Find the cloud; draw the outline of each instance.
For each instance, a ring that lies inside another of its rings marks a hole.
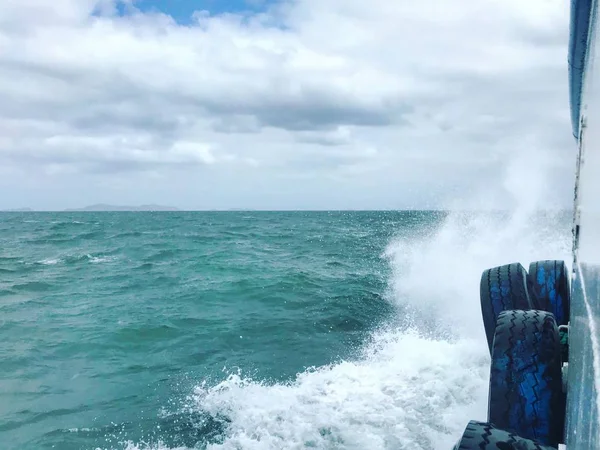
[[[495,181],[500,188],[509,161],[516,153],[543,149],[550,164],[543,166],[558,180],[548,187],[551,196],[568,205],[574,152],[569,129],[566,72],[568,5],[558,0],[463,0],[449,3],[441,0],[406,1],[300,0],[275,4],[261,13],[196,14],[190,24],[182,25],[165,13],[141,13],[130,2],[127,15],[119,15],[114,1],[60,0],[49,5],[41,0],[25,0],[6,4],[0,13],[0,161],[5,176],[2,186],[15,192],[0,207],[35,206],[80,206],[74,202],[114,202],[126,195],[127,203],[169,202],[184,207],[366,208],[439,205]],[[56,188],[57,200],[35,197],[33,186]],[[156,192],[142,188],[150,176],[163,197],[153,198]],[[212,190],[211,195],[199,197],[196,192]]]

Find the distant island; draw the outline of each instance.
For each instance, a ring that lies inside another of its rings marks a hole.
[[[2,210],[2,212],[33,212],[34,210],[30,208],[17,208],[15,209],[10,209]]]
[[[147,204],[138,206],[118,205],[106,204],[102,203],[86,206],[81,208],[57,209],[35,209],[27,207],[21,208],[0,209],[0,212],[161,212],[159,211],[170,212],[199,211],[225,212],[226,211],[237,212],[249,212],[262,211],[249,208],[210,209],[197,209],[181,209],[176,207],[154,204]]]
[[[182,211],[181,209],[175,207],[153,204],[137,206],[125,206],[105,204],[96,204],[80,208],[76,208],[60,210],[45,210],[26,208],[2,209],[0,212],[125,212],[129,211],[138,212],[169,211],[173,212]]]
[[[67,212],[92,212],[115,211],[174,211],[182,211],[175,207],[160,205],[151,204],[147,205],[135,206],[124,206],[104,204],[96,204],[81,208],[69,209],[64,210]]]

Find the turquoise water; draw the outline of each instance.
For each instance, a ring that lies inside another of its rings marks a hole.
[[[485,267],[522,258],[561,257],[568,252],[568,219],[545,219],[543,230],[517,215],[500,219],[418,212],[193,212],[187,213],[2,213],[0,221],[0,449],[113,449],[216,448],[245,449],[309,448],[432,449],[450,445],[466,421],[484,413],[488,356],[478,314],[478,278]]]

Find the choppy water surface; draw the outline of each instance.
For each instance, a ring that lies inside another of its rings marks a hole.
[[[549,258],[569,258],[569,215],[544,217],[455,214],[428,212],[206,212],[202,213],[0,213],[0,441],[4,449],[163,449],[167,448],[254,449],[449,449],[469,419],[484,418],[487,396],[488,356],[479,313],[478,287],[481,270],[492,265]]]

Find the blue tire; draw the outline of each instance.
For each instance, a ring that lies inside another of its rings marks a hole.
[[[570,296],[569,275],[564,261],[551,260],[532,262],[529,267],[529,274],[530,282],[537,298],[541,309],[553,313],[558,325],[567,325],[570,318]]]
[[[543,444],[556,447],[563,437],[565,406],[565,397],[562,390],[561,351],[558,329],[553,314],[536,310],[525,311],[513,310],[503,312],[499,315],[493,344],[490,378],[488,421],[497,427]]]
[[[501,449],[508,450],[555,450],[554,448],[546,446],[531,440],[525,439],[512,433],[496,428],[490,424],[481,422],[471,421],[467,426],[461,438],[454,448],[454,450],[497,450]]]
[[[501,312],[514,309],[523,310],[535,309],[537,306],[529,294],[527,274],[523,266],[519,263],[514,263],[507,265],[501,266],[489,269],[482,273],[480,285],[480,299],[484,326],[489,348],[491,353],[497,318]]]

